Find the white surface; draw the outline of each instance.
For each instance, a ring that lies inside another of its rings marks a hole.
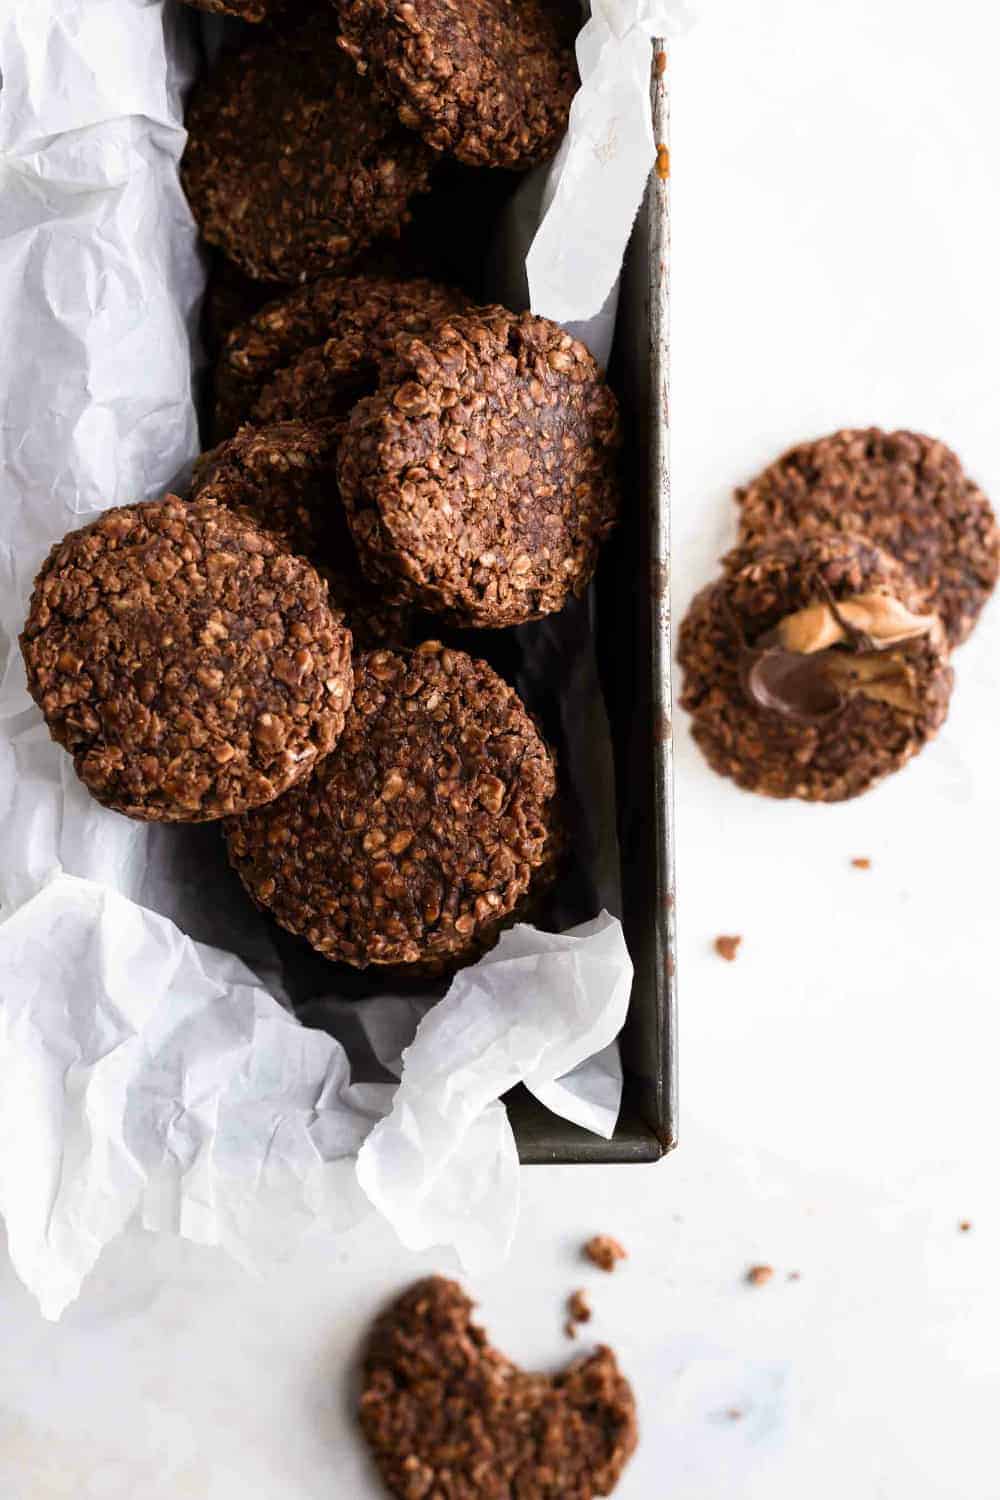
[[[960,654],[953,712],[941,741],[888,786],[844,809],[787,808],[741,795],[701,767],[679,716],[683,1138],[677,1155],[656,1168],[527,1170],[522,1222],[509,1268],[475,1286],[492,1335],[516,1357],[548,1364],[563,1356],[559,1299],[586,1283],[596,1306],[594,1333],[617,1346],[641,1398],[644,1442],[618,1493],[625,1500],[992,1500],[1000,1491],[991,1439],[999,1386],[995,1062],[999,1032],[995,954],[1000,604]],[[731,534],[728,490],[791,440],[853,421],[921,426],[950,440],[990,491],[1000,495],[996,362],[1000,13],[977,0],[841,0],[703,0],[703,20],[674,56],[676,602],[678,617]],[[379,1300],[438,1259],[406,1254],[372,1221],[333,1247],[315,1240],[261,1284],[215,1253],[133,1233],[110,1250],[62,1326],[46,1326],[8,1269],[0,1290],[0,1492],[5,1500],[300,1500],[376,1496],[351,1428],[347,1365]],[[580,1269],[574,1249],[595,1228],[620,1235],[633,1258],[610,1279]],[[717,932],[745,934],[739,961],[727,966],[710,951]],[[755,1259],[779,1268],[770,1286],[750,1291],[740,1278]],[[852,855],[872,857],[870,873],[850,869]]]

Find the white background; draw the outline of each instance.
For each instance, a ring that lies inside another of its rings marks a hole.
[[[1000,603],[958,655],[953,712],[939,741],[893,783],[842,809],[776,805],[738,792],[703,768],[678,715],[683,1126],[681,1150],[656,1168],[527,1170],[521,1231],[508,1269],[474,1288],[494,1339],[518,1359],[550,1366],[565,1354],[560,1301],[577,1284],[592,1289],[595,1336],[613,1342],[639,1393],[644,1441],[618,1493],[625,1500],[994,1500],[1000,1489],[993,1439],[1000,1388],[1000,1215],[996,1183],[998,998],[997,840],[1000,797]],[[913,426],[950,440],[989,492],[1000,496],[997,351],[1000,328],[1000,6],[978,0],[703,0],[700,25],[673,53],[675,601],[678,618],[734,534],[730,489],[792,441],[845,425]],[[373,1310],[412,1276],[448,1263],[406,1255],[372,1222],[332,1248],[317,1241],[260,1284],[214,1253],[133,1233],[112,1247],[60,1327],[45,1325],[5,1264],[0,1271],[0,1494],[3,1500],[310,1500],[377,1495],[352,1429],[350,1363]],[[632,1259],[610,1279],[579,1266],[578,1243],[595,1229],[622,1237]],[[744,934],[738,962],[725,965],[711,950],[718,932]],[[777,1267],[768,1287],[748,1289],[745,1268],[759,1259]]]

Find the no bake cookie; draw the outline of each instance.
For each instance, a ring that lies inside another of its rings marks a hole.
[[[437,1497],[447,1500],[589,1500],[612,1493],[637,1443],[636,1399],[611,1350],[603,1346],[553,1376],[524,1372],[489,1344],[485,1332],[472,1321],[473,1304],[459,1285],[438,1276],[412,1285],[376,1322],[365,1350],[360,1415],[361,1427],[388,1491],[402,1500]]]
[[[342,44],[360,68],[396,105],[401,123],[421,134],[434,149],[449,152],[470,165],[525,169],[553,156],[564,131],[578,78],[573,45],[581,17],[573,0],[520,0],[516,7],[507,0],[425,0],[417,7],[405,0],[340,0]]]
[[[939,615],[953,647],[967,637],[1000,575],[1000,533],[992,508],[982,491],[964,472],[957,456],[944,443],[915,432],[870,429],[842,431],[792,448],[736,495],[741,509],[741,535],[744,542],[761,543],[770,533],[811,529],[853,532],[865,535],[905,565],[917,584],[926,590],[930,607]]]
[[[336,21],[331,8],[323,6],[288,28],[253,35],[239,50],[225,53],[195,90],[187,115],[189,137],[182,165],[183,184],[205,240],[219,247],[251,277],[267,281],[296,282],[342,268],[377,237],[398,232],[411,196],[427,188],[433,157],[420,139],[404,130],[336,45]]]
[[[192,479],[195,498],[211,498],[249,517],[254,523],[280,538],[289,548],[310,560],[329,584],[332,600],[347,616],[356,644],[408,644],[411,638],[411,609],[388,600],[362,574],[339,495],[335,468],[340,427],[334,422],[287,421],[260,428],[245,426],[235,436],[200,457]]]
[[[242,421],[269,422],[290,418],[331,418],[346,414],[356,399],[376,386],[378,365],[400,335],[425,333],[443,318],[466,307],[468,299],[459,290],[422,278],[405,279],[384,275],[327,276],[271,301],[244,324],[234,329],[225,342],[216,372],[215,432],[219,438],[231,435]]]
[[[342,438],[338,468],[341,490],[364,572],[388,591],[462,626],[500,628],[560,610],[571,595],[581,595],[592,578],[601,544],[616,523],[620,502],[618,463],[620,429],[617,404],[597,364],[583,345],[547,319],[491,307],[452,317],[427,337],[399,339],[392,358],[383,361],[379,391],[356,404]]]
[[[333,748],[341,731],[352,692],[351,639],[316,570],[246,520],[209,499],[188,503],[172,497],[111,510],[54,546],[36,581],[21,642],[30,692],[41,709],[53,737],[73,755],[77,773],[98,801],[129,816],[154,821],[200,821],[222,817],[271,800],[303,777]]]
[[[184,0],[188,5],[209,13],[232,17],[253,23],[260,23],[275,13],[280,7],[280,0]]]
[[[551,868],[556,845],[556,775],[552,756],[515,692],[484,663],[431,641],[409,653],[374,650],[355,657],[355,694],[337,752],[322,763],[308,783],[271,805],[226,824],[230,859],[254,900],[327,957],[359,967],[376,964],[455,967],[473,960],[492,945],[509,916]]]
[[[693,716],[692,734],[713,767],[746,789],[774,796],[833,802],[857,795],[906,763],[933,736],[945,718],[953,680],[943,630],[926,597],[900,564],[863,537],[816,533],[797,540],[773,538],[757,547],[739,548],[724,561],[724,576],[697,596],[682,626],[679,656],[685,674],[681,703]]]

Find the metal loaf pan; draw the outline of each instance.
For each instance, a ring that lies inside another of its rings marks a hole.
[[[651,71],[654,135],[660,149],[626,255],[610,374],[625,417],[626,499],[624,519],[603,554],[590,603],[614,753],[623,921],[636,976],[622,1042],[626,1089],[615,1137],[606,1142],[549,1112],[522,1088],[506,1099],[523,1163],[639,1162],[656,1160],[674,1146],[676,1133],[676,1066],[669,552],[669,184],[668,180],[669,106],[666,44],[653,42]],[[494,230],[504,205],[522,181],[516,173],[463,171],[445,163],[434,195],[415,206],[410,246],[442,275],[491,301],[488,264]],[[286,960],[286,978],[294,1009],[305,1024],[336,1029],[345,1024],[343,1008],[327,1004],[330,965],[276,929],[275,941]],[[486,657],[509,679],[516,672],[516,650],[506,632],[476,633],[455,643]],[[378,991],[381,982],[351,971],[338,977],[345,1001]],[[223,39],[242,30],[207,18],[202,31],[209,57]],[[462,234],[441,233],[439,212],[447,224],[462,224]],[[224,867],[218,877],[234,883],[236,878]]]
[[[594,588],[597,648],[614,747],[624,926],[636,976],[622,1044],[625,1078],[623,1109],[614,1137],[606,1142],[549,1113],[524,1090],[516,1090],[507,1101],[523,1163],[647,1162],[657,1159],[675,1146],[677,1122],[674,823],[673,818],[670,577],[669,388],[669,94],[666,43],[653,43],[652,88],[654,131],[659,150],[625,263],[611,374],[622,399],[626,425],[626,504],[624,521],[603,557]]]

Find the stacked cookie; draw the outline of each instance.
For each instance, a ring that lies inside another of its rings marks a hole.
[[[392,965],[412,974],[439,973],[476,958],[551,883],[562,846],[553,755],[515,692],[486,664],[432,639],[415,646],[414,618],[432,612],[444,623],[502,628],[555,611],[586,586],[618,507],[616,404],[588,352],[552,323],[492,307],[438,318],[446,292],[374,282],[344,278],[292,294],[352,309],[323,327],[331,336],[304,352],[282,340],[293,323],[288,306],[266,308],[228,347],[244,349],[230,404],[288,401],[280,422],[246,423],[199,462],[192,500],[167,499],[112,510],[56,545],[38,577],[21,643],[31,692],[91,793],[107,806],[135,818],[179,823],[223,818],[231,860],[254,900],[325,956],[357,966]],[[386,330],[359,333],[373,304],[396,310],[420,307],[428,329],[381,343]]]
[[[621,439],[617,403],[595,361],[582,344],[545,319],[496,307],[471,308],[462,293],[424,281],[361,275],[322,278],[269,304],[228,336],[218,366],[215,432],[235,432],[202,457],[194,472],[194,495],[223,503],[275,535],[322,570],[362,640],[403,646],[412,637],[414,611],[430,613],[458,628],[502,628],[550,614],[586,589],[619,510],[618,452]]]
[[[241,44],[226,52],[195,89],[186,116],[189,137],[182,165],[182,181],[203,237],[253,280],[290,284],[349,266],[365,248],[380,237],[397,235],[413,198],[428,189],[435,155],[418,136],[401,127],[392,108],[378,98],[340,48],[333,10],[324,5],[281,24],[253,30]]]
[[[445,154],[472,166],[525,170],[553,156],[564,132],[578,78],[573,47],[581,12],[573,0],[438,0],[346,0],[335,8],[330,0],[197,0],[201,7],[265,25],[248,28],[242,43],[198,87],[189,114],[190,139],[182,171],[190,202],[208,243],[219,246],[254,278],[289,282],[346,266],[379,235],[397,233],[411,199],[426,189],[435,163]]]
[[[414,199],[428,190],[436,167],[446,155],[473,166],[526,170],[553,155],[564,132],[577,79],[573,43],[580,16],[574,0],[521,0],[515,11],[508,0],[435,0],[416,9],[405,0],[354,0],[335,11],[329,0],[210,0],[210,8],[257,21],[196,87],[188,113],[189,139],[181,170],[189,201],[204,237],[252,280],[290,284],[351,267],[362,252],[380,240],[398,238]]]
[[[441,973],[476,958],[551,882],[561,847],[554,758],[515,692],[486,664],[432,640],[408,651],[352,650],[352,636],[319,570],[239,510],[204,495],[189,502],[172,497],[108,511],[55,546],[37,580],[21,642],[29,687],[55,739],[71,753],[80,779],[103,805],[138,819],[174,823],[222,819],[231,859],[255,902],[329,958],[358,966],[391,964],[410,974]]]
[[[380,364],[399,338],[427,335],[450,312],[465,309],[469,301],[460,291],[428,281],[362,273],[321,278],[270,302],[228,334],[216,365],[214,435],[222,440],[195,465],[194,495],[209,496],[242,512],[312,561],[327,576],[359,642],[405,644],[411,635],[411,609],[369,582],[362,572],[340,495],[337,471],[341,440],[358,396],[377,387]]]
[[[576,77],[572,43],[580,19],[575,0],[525,0],[512,15],[509,0],[413,6],[398,0],[358,0],[335,8],[325,0],[210,0],[204,7],[254,22],[194,92],[182,172],[188,197],[205,239],[225,254],[210,288],[208,338],[216,353],[212,449],[196,469],[194,494],[214,497],[278,536],[324,571],[359,640],[401,647],[413,639],[415,610],[429,611],[455,626],[499,628],[537,618],[584,591],[618,508],[616,405],[589,353],[552,323],[496,308],[473,308],[463,292],[400,269],[408,257],[384,247],[406,221],[413,196],[429,191],[433,166],[445,155],[471,166],[522,170],[553,154],[566,122]],[[256,289],[265,283],[274,295],[263,303]]]
[[[680,658],[685,674],[682,704],[693,715],[693,734],[713,768],[752,792],[831,802],[856,796],[908,761],[935,734],[946,716],[953,678],[949,652],[968,637],[1000,574],[1000,530],[988,501],[945,445],[916,433],[847,430],[791,449],[736,495],[741,513],[741,544],[723,560],[723,576],[697,596],[681,629]]]
[[[418,27],[407,6],[310,4],[305,0],[207,0],[205,7],[261,23],[195,93],[183,177],[205,238],[224,252],[207,309],[216,357],[211,447],[196,464],[189,501],[172,497],[109,511],[56,546],[39,575],[21,642],[30,691],[94,797],[125,816],[164,822],[222,821],[231,861],[256,904],[331,960],[436,975],[475,959],[551,885],[562,850],[554,757],[516,693],[487,665],[435,638],[447,627],[502,629],[549,614],[586,589],[619,507],[617,402],[587,349],[546,319],[473,304],[462,290],[401,270],[370,245],[398,228],[440,150],[483,165],[526,166],[553,148],[568,107],[568,58],[556,10],[527,3],[514,34],[499,3],[424,9]]]

